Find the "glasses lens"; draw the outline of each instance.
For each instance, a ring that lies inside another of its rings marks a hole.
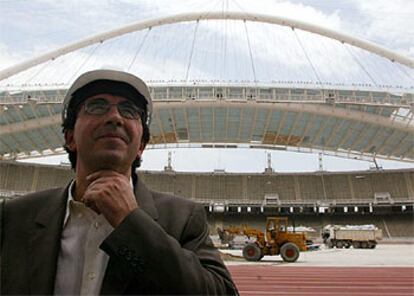
[[[122,116],[129,119],[139,119],[142,117],[143,111],[130,101],[124,101],[120,103],[119,103],[117,107],[118,107],[118,110],[121,115]]]
[[[110,107],[110,104],[104,99],[100,98],[96,98],[85,102],[85,111],[90,114],[97,115],[101,115],[107,113]]]

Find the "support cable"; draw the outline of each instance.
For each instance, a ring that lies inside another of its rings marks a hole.
[[[44,63],[44,65],[40,67],[39,66],[39,70],[35,72],[32,76],[27,79],[27,80],[23,83],[27,85],[28,84],[37,76],[51,63],[54,61],[52,60],[47,61],[49,62]]]
[[[130,71],[131,68],[135,62],[137,57],[141,50],[146,40],[148,35],[152,28],[151,26],[147,31],[143,38],[142,39],[134,56],[127,70]]]
[[[114,54],[111,55],[112,58],[119,57],[119,61],[116,61],[112,62],[111,60],[111,64],[117,65],[119,67],[123,69],[126,69],[131,59],[130,58],[131,53],[133,54],[135,51],[135,46],[137,42],[136,41],[138,33],[134,32],[119,38],[118,42],[116,42],[116,46],[114,50]],[[143,35],[146,31],[147,30],[143,30]]]
[[[102,43],[98,43],[93,49],[91,52],[85,59],[82,63],[69,80],[68,82],[70,83],[72,81],[77,77],[79,72],[90,59],[94,54],[97,49]]]
[[[192,44],[189,60],[189,61],[186,73],[185,81],[188,83],[189,73],[191,65],[192,59],[193,54],[195,45],[197,30],[198,32],[199,20],[197,20],[196,25],[194,32]]]
[[[237,0],[232,0],[232,2],[234,2],[236,6],[240,8],[242,12],[246,13],[246,15],[252,15],[252,14],[248,12],[239,4]]]
[[[47,73],[46,80],[51,80],[57,77],[61,80],[63,76],[60,69],[66,69],[65,64],[65,60],[63,57],[59,57],[57,58],[52,60],[53,62],[53,63]]]
[[[220,74],[220,82],[223,78],[223,76],[226,72],[226,68],[227,62],[226,63],[227,57],[227,48],[228,24],[228,20],[225,20],[224,35],[224,39],[222,44],[223,56],[223,68]],[[228,10],[228,0],[224,0],[226,1],[223,1],[223,7],[222,14],[224,17],[224,15]]]
[[[321,86],[321,88],[323,88],[323,84],[317,72],[315,67],[310,59],[310,58],[307,53],[294,27],[292,27],[292,29],[294,33],[294,35],[303,52],[315,75],[317,80]]]
[[[222,0],[217,0],[210,6],[212,7],[211,10],[207,10],[205,13],[201,14],[202,18],[205,18],[212,13],[213,13],[216,11],[214,10],[217,6],[219,9],[219,5]],[[216,67],[216,55],[214,55],[214,70]],[[210,64],[211,62],[206,57],[206,64]],[[189,67],[187,70],[186,80],[188,79],[187,77],[189,74]],[[194,47],[193,46],[192,50],[193,52]],[[191,64],[192,56],[191,58],[190,62]],[[200,76],[199,78],[203,80]],[[196,21],[199,22],[199,20]],[[190,54],[192,55],[194,53]],[[207,54],[204,55],[207,56]],[[195,40],[194,41],[195,43]],[[205,51],[204,52],[205,54]]]
[[[348,47],[348,46],[344,45],[345,48],[354,60],[359,66],[363,71],[369,78],[375,86],[378,86],[377,82],[375,80],[362,64],[358,59],[352,52]]]
[[[227,67],[227,39],[228,33],[227,35],[228,27],[228,22],[226,19],[225,24],[225,28],[224,39],[222,44],[223,52],[223,68],[220,74],[220,81],[223,80],[223,77],[226,77]]]
[[[246,20],[243,21],[248,45],[249,49],[249,53],[251,64],[253,74],[254,84],[258,83],[257,82],[256,72],[254,62],[253,55],[252,51],[251,44],[246,23]],[[233,2],[236,6],[240,8],[242,12],[246,14],[247,16],[251,16],[252,14],[248,12],[239,4],[237,0],[233,0]]]
[[[414,81],[414,76],[411,76],[410,73],[407,72],[404,66],[400,67],[398,67],[399,71],[400,69],[402,73],[403,72],[413,83]]]
[[[247,28],[246,21],[244,21],[244,26],[247,39],[248,46],[249,48],[249,52],[251,64],[253,75],[254,80],[253,81],[255,85],[257,82],[255,67],[254,62],[252,51],[250,40]]]

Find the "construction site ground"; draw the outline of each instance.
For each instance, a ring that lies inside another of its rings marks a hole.
[[[414,244],[408,243],[394,243],[385,242],[374,249],[329,249],[321,245],[321,249],[317,251],[302,252],[297,262],[293,263],[286,263],[278,256],[265,256],[260,262],[249,262],[243,259],[241,250],[221,250],[224,259],[242,296],[249,295],[365,295],[414,295]]]

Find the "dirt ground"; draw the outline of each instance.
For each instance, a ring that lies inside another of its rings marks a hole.
[[[383,244],[379,243],[375,249],[335,249],[337,248],[329,249],[322,245],[320,250],[314,251],[302,252],[297,262],[293,263],[287,263],[283,262],[280,256],[264,256],[262,260],[258,262],[249,262],[243,259],[241,250],[231,250],[221,249],[220,251],[224,254],[223,258],[226,265],[254,264],[273,265],[300,266],[337,266],[382,267],[414,267],[414,244]]]

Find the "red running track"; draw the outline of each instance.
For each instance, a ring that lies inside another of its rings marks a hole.
[[[274,295],[304,295],[308,296],[319,295],[340,295],[344,296],[367,295],[395,296],[405,295],[414,296],[414,267],[302,267],[288,266],[252,265],[231,265],[226,267],[228,267],[237,286],[241,296]]]

